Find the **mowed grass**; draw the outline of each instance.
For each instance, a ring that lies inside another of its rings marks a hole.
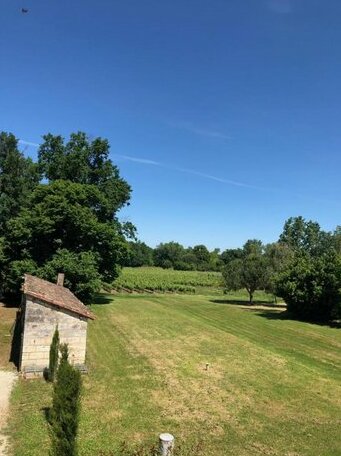
[[[224,297],[162,295],[150,296],[128,295],[102,300],[102,304],[91,306],[98,319],[89,324],[88,353],[89,375],[85,377],[79,438],[79,455],[119,455],[122,442],[133,442],[136,448],[149,448],[156,441],[160,432],[172,432],[175,436],[179,455],[238,455],[333,456],[341,454],[341,333],[339,329],[286,320],[283,309],[245,306],[227,303]],[[12,415],[10,430],[15,456],[46,455],[49,445],[48,431],[43,411],[51,404],[51,387],[43,381],[19,381],[12,398]],[[209,370],[205,370],[206,363],[210,364]]]

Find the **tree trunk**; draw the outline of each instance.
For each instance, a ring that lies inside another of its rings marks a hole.
[[[253,292],[249,291],[249,304],[252,305],[253,303]]]

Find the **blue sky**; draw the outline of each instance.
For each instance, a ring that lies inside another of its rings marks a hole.
[[[0,31],[0,130],[11,131],[23,141],[22,147],[26,154],[35,155],[37,148],[27,143],[39,143],[41,136],[48,132],[68,136],[70,132],[81,130],[91,135],[107,137],[111,144],[111,157],[133,188],[131,205],[122,211],[120,217],[136,224],[141,239],[151,245],[173,240],[189,245],[204,243],[210,248],[240,246],[249,238],[258,238],[268,243],[277,239],[287,217],[299,215],[318,221],[324,229],[331,230],[340,223],[341,157],[340,107],[341,103],[341,2],[336,0],[188,0],[184,1],[136,0],[3,0],[0,5],[1,26]],[[20,12],[22,5],[30,10],[26,15]]]

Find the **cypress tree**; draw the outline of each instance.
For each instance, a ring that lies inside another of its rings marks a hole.
[[[61,357],[54,386],[51,414],[52,448],[51,456],[77,456],[77,451],[76,438],[78,429],[80,406],[81,380],[80,372],[71,365],[68,360],[68,348],[66,344],[62,344],[60,348],[61,353]]]
[[[59,342],[59,334],[58,327],[56,327],[52,340],[50,347],[49,357],[49,361],[48,378],[50,382],[54,381],[58,365]]]

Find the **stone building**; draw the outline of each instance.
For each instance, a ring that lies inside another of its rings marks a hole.
[[[19,364],[19,368],[25,376],[40,375],[49,364],[49,354],[50,346],[55,329],[58,328],[61,343],[67,343],[69,348],[69,359],[71,363],[82,369],[85,364],[87,329],[88,319],[94,319],[93,315],[88,309],[70,290],[63,286],[64,275],[59,273],[57,284],[52,283],[25,273],[21,308],[21,346]]]

